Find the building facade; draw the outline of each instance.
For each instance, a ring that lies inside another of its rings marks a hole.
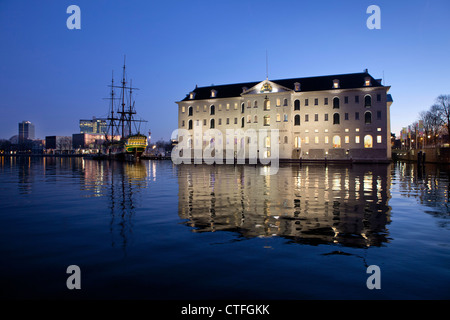
[[[101,119],[94,117],[90,120],[83,120],[83,119],[79,121],[80,133],[94,134],[98,133],[99,134],[106,134],[107,130],[107,123],[105,119]]]
[[[35,128],[33,124],[29,121],[23,121],[18,124],[18,137],[19,143],[28,140],[33,140],[35,137]]]
[[[226,129],[243,130],[278,129],[279,134],[278,141],[265,141],[268,152],[278,142],[280,159],[377,161],[378,162],[391,161],[390,107],[393,101],[388,91],[391,87],[382,85],[381,80],[373,78],[367,71],[360,73],[276,80],[204,87],[197,87],[178,103],[178,128],[188,130],[192,137],[190,143],[193,149],[200,148],[204,149],[209,143],[197,134],[200,127],[204,133],[207,129],[218,129],[223,137],[215,141],[223,144],[224,151],[230,143],[235,145],[257,143],[246,138],[237,139],[226,135]]]

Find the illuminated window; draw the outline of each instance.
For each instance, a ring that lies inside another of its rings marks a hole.
[[[212,91],[211,89],[211,97],[213,98],[217,96],[217,91],[213,89]]]
[[[276,121],[279,122],[281,121],[281,117],[280,114],[276,114]]]
[[[307,137],[309,136],[305,137],[305,144],[309,144],[309,137]]]
[[[340,148],[341,146],[341,140],[340,136],[334,136],[333,139],[333,148]]]
[[[227,112],[230,108],[230,104],[228,103],[227,103],[226,108]]]
[[[360,142],[360,136],[355,136],[355,143],[359,144]]]
[[[295,91],[300,91],[300,83],[296,82],[295,84],[294,82]]]
[[[349,136],[345,136],[344,141],[347,145],[349,142]]]
[[[251,123],[251,115],[248,115],[247,118],[247,123]]]
[[[266,98],[264,102],[264,110],[270,110],[270,100]]]
[[[377,143],[382,143],[382,137],[383,136],[379,135],[377,137]]]
[[[266,148],[270,148],[271,144],[270,137],[268,136],[266,137],[265,138],[265,146]]]
[[[194,99],[195,95],[194,91],[193,93],[192,91],[190,94],[190,99]]]
[[[365,79],[364,86],[370,86],[371,84],[370,77],[366,77]]]
[[[360,130],[361,129],[357,128],[356,127],[355,132],[359,132]]]
[[[328,144],[329,142],[329,137],[327,136],[325,136],[324,140],[325,144]]]
[[[184,113],[185,113],[185,106],[182,106],[181,108],[181,112]]]
[[[281,100],[282,99],[278,98],[276,100],[276,105],[278,108],[281,104]]]
[[[381,128],[377,128],[377,131],[380,132],[381,132],[382,129]]]
[[[234,109],[237,110],[238,108],[238,103],[235,103],[234,105]]]
[[[301,138],[300,136],[296,136],[294,139],[294,144],[295,148],[301,148]]]
[[[222,104],[219,104],[218,111],[221,111],[222,109]]]
[[[318,144],[319,142],[319,137],[317,136],[315,136],[315,144]]]
[[[364,148],[372,148],[373,146],[373,139],[371,135],[366,135],[364,138]]]
[[[265,115],[264,118],[264,126],[269,126],[270,124],[270,117],[269,115]]]
[[[333,88],[339,88],[339,80],[335,79],[334,81],[333,79]]]

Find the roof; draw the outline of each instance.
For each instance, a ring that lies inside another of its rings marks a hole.
[[[272,82],[287,88],[294,90],[295,84],[297,81],[301,86],[301,92],[315,91],[332,90],[333,82],[335,79],[339,80],[339,89],[351,89],[364,87],[365,78],[369,77],[371,81],[371,87],[384,87],[379,80],[374,79],[370,74],[366,72],[357,73],[333,75],[287,79],[273,80],[269,80]],[[260,80],[255,82],[251,82],[222,85],[215,85],[204,87],[197,87],[191,92],[195,93],[194,99],[190,99],[188,94],[182,101],[211,99],[211,90],[215,90],[217,95],[213,98],[222,98],[239,97],[243,91],[243,86],[249,89],[261,82]]]

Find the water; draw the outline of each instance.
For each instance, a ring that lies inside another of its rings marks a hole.
[[[427,164],[423,169],[411,164],[398,163],[390,165],[286,165],[281,167],[276,175],[261,175],[262,167],[223,165],[174,166],[170,161],[143,161],[137,164],[87,160],[79,158],[9,158],[0,157],[0,276],[1,298],[14,299],[32,298],[143,299],[449,299],[450,278],[449,169]],[[68,290],[66,267],[77,264],[81,270],[81,290]],[[368,290],[366,283],[369,265],[379,265],[381,273],[381,289]]]

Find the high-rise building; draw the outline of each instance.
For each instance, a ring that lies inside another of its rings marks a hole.
[[[94,117],[93,116],[92,120],[87,120],[83,119],[79,121],[80,131],[80,133],[92,133],[105,134],[107,130],[107,123],[105,119],[102,119]]]
[[[248,158],[248,150],[252,148],[261,149],[262,144],[252,138],[245,136],[229,135],[228,128],[232,132],[244,132],[244,135],[252,131],[279,130],[278,141],[272,141],[270,136],[263,143],[264,151],[263,157],[270,157],[271,150],[277,144],[280,159],[389,161],[391,156],[390,107],[393,101],[389,92],[390,86],[384,86],[380,79],[375,79],[366,70],[361,73],[275,80],[202,87],[197,87],[178,103],[178,128],[189,133],[188,144],[192,151],[204,149],[213,143],[216,149],[223,147],[223,156],[228,148],[236,150],[245,148],[245,158]],[[213,128],[217,136],[207,141],[200,133]]]
[[[23,121],[18,124],[18,138],[19,142],[22,142],[26,140],[31,140],[35,138],[35,128],[33,124],[29,121]]]

